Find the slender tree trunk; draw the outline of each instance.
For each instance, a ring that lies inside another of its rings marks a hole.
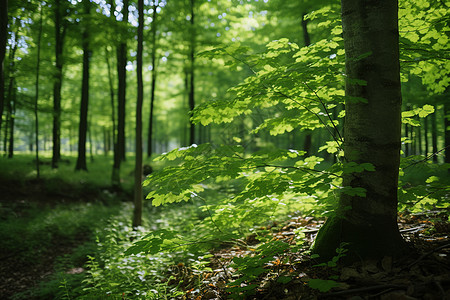
[[[190,0],[191,17],[190,22],[191,27],[190,34],[190,41],[189,58],[190,62],[189,75],[189,93],[188,98],[189,104],[189,108],[192,113],[195,107],[195,49],[196,38],[195,21],[195,0]],[[190,145],[195,144],[196,139],[195,132],[195,127],[194,123],[190,120],[189,122],[190,126],[190,139],[189,141]]]
[[[127,52],[127,34],[123,33],[121,42],[118,47],[118,53],[117,57],[118,61],[117,65],[118,67],[118,130],[117,141],[118,153],[120,161],[125,161],[126,153],[125,123],[126,109],[126,80]],[[122,13],[123,15],[123,24],[128,24],[128,6],[129,0],[124,0],[123,3]]]
[[[117,47],[117,76],[118,82],[117,101],[118,105],[117,110],[118,123],[116,129],[114,129],[114,159],[112,175],[112,185],[116,188],[120,188],[120,166],[123,156],[121,150],[125,150],[125,132],[124,128],[125,116],[125,112],[121,112],[125,107],[125,96],[126,72],[126,54],[124,64],[123,54],[124,48],[121,42]],[[124,22],[128,19],[128,1],[124,1],[123,13],[127,15],[127,18],[124,18]],[[111,0],[111,18],[114,18],[114,0]],[[126,38],[125,35],[121,35],[123,40]],[[115,104],[113,106],[113,115]],[[115,128],[115,123],[112,124]],[[118,145],[122,143],[121,147]],[[124,9],[126,5],[127,9]],[[113,121],[114,123],[114,116]]]
[[[429,119],[427,116],[424,120],[424,130],[425,148],[425,154],[424,152],[425,157],[427,157],[429,152],[429,127],[428,122],[429,124]]]
[[[151,92],[149,124],[148,134],[147,151],[147,157],[151,157],[153,150],[153,134],[154,112],[155,91],[156,85],[157,68],[156,61],[156,42],[157,20],[157,12],[156,12],[158,5],[155,0],[153,3],[153,9],[151,29],[152,43],[152,54],[151,63],[152,67],[151,74],[152,79],[151,84]]]
[[[8,70],[9,76],[8,91],[8,95],[7,99],[6,104],[8,110],[6,128],[8,129],[5,134],[5,153],[7,149],[9,159],[13,157],[14,147],[14,133],[15,117],[16,99],[17,93],[16,95],[15,64],[15,55],[18,47],[19,31],[18,29],[14,35],[14,40],[13,44],[10,49],[9,54],[9,66]],[[9,145],[6,148],[6,143]],[[21,26],[18,23],[17,26]]]
[[[184,86],[186,93],[183,94],[183,109],[189,110],[189,72],[188,68],[184,68]],[[189,146],[189,137],[188,137],[190,130],[190,125],[189,116],[187,116],[187,122],[183,118],[182,123],[183,123],[181,128],[183,128],[182,132],[181,143],[184,146]],[[188,126],[185,126],[185,122],[186,122]]]
[[[5,85],[4,64],[4,60],[6,53],[6,45],[8,33],[7,27],[8,23],[8,0],[0,0],[0,132],[1,134],[2,118],[4,109],[5,95]]]
[[[94,146],[95,148],[94,141],[92,135],[92,129],[90,125],[92,121],[88,120],[87,128],[87,132],[89,147],[90,161],[93,162],[94,162]],[[95,153],[96,155],[96,150]]]
[[[105,56],[107,67],[110,96],[111,112],[112,112],[111,116],[112,124],[112,132],[113,148],[115,153],[116,151],[116,147],[117,143],[116,138],[117,134],[116,133],[116,120],[115,99],[114,84],[111,66],[111,64],[109,60],[109,54],[110,54],[107,48],[105,48]],[[109,152],[110,148],[108,145],[108,150]],[[108,135],[108,140],[109,138],[109,133]]]
[[[143,167],[142,162],[143,158],[142,135],[142,116],[143,94],[142,62],[143,46],[144,8],[144,0],[138,0],[138,43],[136,60],[137,58],[137,94],[136,117],[136,150],[135,163],[134,198],[133,229],[142,225],[142,216],[143,196],[142,185]]]
[[[63,18],[62,14],[63,9],[61,6],[61,0],[55,0],[54,5],[55,38],[55,74],[53,90],[53,133],[52,168],[58,168],[58,163],[60,159],[61,143],[61,91],[63,75],[63,46],[65,34],[65,27],[63,24]]]
[[[409,125],[405,124],[404,125],[404,136],[406,139],[405,143],[404,144],[404,149],[405,157],[408,157],[410,154],[410,146],[409,139],[410,141],[409,130]]]
[[[14,152],[14,141],[15,119],[16,111],[17,99],[17,95],[16,91],[17,91],[15,79],[13,76],[11,84],[12,87],[10,101],[11,99],[10,108],[9,129],[9,137],[8,154],[8,158],[13,158]]]
[[[85,27],[83,31],[82,37],[83,51],[83,67],[82,90],[80,109],[79,133],[78,136],[78,156],[76,164],[75,170],[82,170],[87,171],[86,156],[86,143],[88,127],[88,117],[89,95],[89,72],[91,52],[89,42],[89,31],[88,20],[90,12],[90,0],[83,0],[83,3],[85,11],[85,18],[82,22]]]
[[[304,46],[308,46],[311,44],[310,37],[307,25],[308,24],[308,20],[304,20],[306,19],[304,18],[306,14],[304,11],[302,14],[302,23],[301,21],[303,35],[304,45]],[[312,135],[311,131],[308,130],[306,135],[305,138],[303,146],[303,150],[306,151],[306,156],[310,156],[311,154],[312,139]]]
[[[43,14],[41,5],[39,5],[40,16],[39,21],[39,28],[37,42],[37,54],[36,69],[35,92],[34,114],[35,116],[35,153],[36,167],[37,177],[39,180],[40,176],[39,152],[39,125],[38,110],[39,90],[39,86],[40,64],[41,40],[42,35],[43,19]]]
[[[438,134],[437,131],[437,112],[435,111],[432,115],[431,122],[432,120],[432,152],[435,154],[438,152],[437,139]],[[433,162],[437,163],[438,159],[438,155],[433,155]]]
[[[344,42],[346,54],[346,74],[348,78],[364,80],[368,85],[359,85],[349,81],[346,82],[346,96],[367,98],[368,103],[346,102],[344,141],[345,162],[350,163],[371,163],[376,170],[344,174],[343,189],[336,214],[328,219],[319,232],[315,242],[314,252],[319,254],[322,260],[327,260],[336,255],[335,251],[343,242],[348,243],[346,247],[349,251],[346,257],[349,261],[398,255],[405,247],[397,225],[397,187],[401,140],[401,94],[399,68],[398,1],[383,0],[377,1],[342,0],[342,18]],[[362,188],[366,191],[364,197],[346,193],[344,189]],[[368,57],[362,59],[357,57],[369,53]]]
[[[445,136],[445,153],[444,162],[450,164],[450,104],[446,103],[444,105],[444,111],[445,117],[444,115]],[[450,172],[450,169],[447,170]]]
[[[422,121],[419,117],[418,120],[418,121],[420,125],[416,128],[417,142],[417,155],[422,155],[423,151],[422,150],[422,143],[423,145],[422,136]]]

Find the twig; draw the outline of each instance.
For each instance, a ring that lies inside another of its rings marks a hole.
[[[421,226],[411,228],[405,229],[400,230],[400,233],[410,232],[411,231],[415,231],[420,229],[424,229],[426,227],[422,225],[419,225]]]
[[[367,292],[375,290],[384,289],[400,289],[405,287],[403,286],[388,284],[384,284],[386,285],[381,285],[365,287],[352,289],[334,292],[320,295],[322,297],[329,297],[342,295],[351,294],[359,294],[363,292]]]
[[[432,254],[437,251],[442,250],[440,249],[450,248],[450,243],[448,243],[434,249],[422,255],[416,260],[408,265],[405,269],[409,269],[410,268],[421,261],[422,260],[426,257]]]
[[[216,223],[214,220],[210,210],[209,209],[208,205],[207,204],[205,199],[199,195],[195,193],[192,194],[197,197],[204,202],[205,206],[206,209],[213,224],[217,229],[219,232],[223,234],[224,233]]]
[[[402,169],[404,170],[410,167],[420,163],[424,162],[437,155],[441,152],[446,150],[446,149],[450,148],[450,145],[449,145],[432,154],[431,154],[423,159],[418,161],[416,161],[410,164],[403,168]]]

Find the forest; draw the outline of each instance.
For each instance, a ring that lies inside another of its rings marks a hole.
[[[449,0],[353,1],[349,0],[0,0],[0,299],[346,299],[450,299],[450,27]]]

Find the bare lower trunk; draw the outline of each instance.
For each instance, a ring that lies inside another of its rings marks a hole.
[[[346,102],[346,112],[344,132],[344,150],[346,163],[370,163],[375,167],[375,171],[344,174],[343,189],[362,188],[366,191],[365,197],[342,193],[336,215],[329,219],[320,231],[315,242],[314,251],[320,255],[322,259],[327,260],[336,254],[335,250],[343,242],[348,243],[349,254],[347,259],[354,260],[392,256],[401,252],[404,244],[397,226],[397,187],[400,156],[401,124],[401,92],[400,87],[397,12],[398,6],[397,1],[376,1],[342,0],[342,18],[346,56],[346,73],[348,79],[346,83],[346,96],[366,98],[367,103],[350,101]],[[366,80],[367,85],[357,85],[349,79]],[[360,59],[365,54],[369,56]]]

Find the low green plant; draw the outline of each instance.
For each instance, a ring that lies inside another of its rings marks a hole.
[[[231,282],[227,286],[227,292],[231,293],[231,297],[235,299],[241,299],[242,297],[255,294],[255,289],[258,285],[255,280],[270,273],[271,269],[267,267],[268,262],[277,261],[282,254],[291,247],[288,243],[278,240],[272,240],[265,243],[260,244],[248,255],[241,257],[237,257],[233,258],[233,262],[231,265],[240,276],[240,278]],[[280,274],[274,274],[277,280],[285,283],[291,280],[289,277],[285,276],[280,277]]]
[[[327,292],[333,288],[342,285],[334,280],[339,279],[335,275],[331,275],[328,279],[310,279],[308,282],[308,287],[319,290],[321,292]],[[342,258],[346,256],[347,251],[346,247],[349,243],[342,242],[336,250],[336,255],[329,261],[314,265],[314,267],[323,267],[332,271],[336,271],[339,262]],[[313,259],[319,258],[319,256],[315,254],[310,257]]]

